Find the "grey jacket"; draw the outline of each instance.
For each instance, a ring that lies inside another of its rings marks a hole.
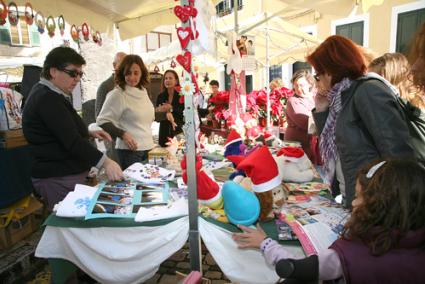
[[[106,99],[107,94],[114,89],[114,84],[115,86],[114,79],[114,75],[113,73],[110,77],[103,82],[101,84],[98,88],[96,97],[95,112],[95,119],[98,116]]]
[[[389,157],[404,158],[410,158],[414,159],[414,151],[411,145],[408,127],[394,95],[387,85],[377,80],[364,81],[359,86],[360,79],[354,81],[351,87],[345,91],[341,93],[341,100],[342,108],[336,123],[336,139],[337,151],[341,161],[341,166],[345,181],[346,201],[346,206],[351,208],[351,203],[355,196],[355,188],[357,171],[363,166],[377,159],[384,159]],[[316,113],[313,108],[313,115],[319,134],[322,132],[328,115],[328,111]]]

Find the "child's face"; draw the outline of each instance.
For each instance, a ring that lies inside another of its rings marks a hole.
[[[356,193],[356,197],[352,202],[353,211],[360,205],[363,203],[363,199],[361,191],[362,189],[360,184],[358,180],[357,179],[355,189]]]

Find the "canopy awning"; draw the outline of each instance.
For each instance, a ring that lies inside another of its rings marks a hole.
[[[315,37],[302,31],[297,27],[283,20],[279,17],[274,17],[266,22],[261,22],[267,18],[267,14],[264,13],[244,21],[240,22],[239,26],[241,31],[256,24],[257,23],[262,23],[247,31],[246,35],[254,38],[255,57],[259,63],[264,65],[268,56],[270,64],[292,63],[299,60],[304,61],[305,56],[321,42]],[[217,23],[219,33],[224,33],[233,29],[233,25],[232,21],[218,20]],[[218,40],[218,53],[221,58],[226,57],[227,48],[224,45],[225,39]],[[268,54],[266,46],[267,36],[268,34],[269,45]]]

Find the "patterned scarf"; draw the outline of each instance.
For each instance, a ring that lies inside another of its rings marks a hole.
[[[352,82],[349,78],[345,78],[339,82],[332,87],[328,94],[329,103],[329,113],[324,127],[322,132],[320,136],[319,146],[320,152],[323,162],[323,168],[325,175],[326,182],[331,184],[334,178],[337,154],[336,139],[335,131],[337,118],[341,110],[341,93],[347,89],[351,86]]]

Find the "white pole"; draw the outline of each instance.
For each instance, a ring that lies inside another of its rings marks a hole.
[[[269,37],[268,22],[266,22],[266,67],[265,65],[266,71],[266,83],[267,103],[267,129],[270,129],[270,95],[269,72],[270,68],[269,55]],[[266,17],[267,19],[267,14]]]
[[[197,188],[197,179],[195,169],[195,157],[196,153],[195,146],[195,129],[193,96],[184,96],[184,109],[185,123],[184,127],[185,131],[186,147],[187,177],[189,216],[189,246],[190,266],[192,271],[198,271],[202,273],[201,264],[201,250],[198,226],[198,211]],[[189,0],[181,0],[181,5],[184,6],[189,4]],[[189,21],[181,25],[183,26],[189,26]]]

